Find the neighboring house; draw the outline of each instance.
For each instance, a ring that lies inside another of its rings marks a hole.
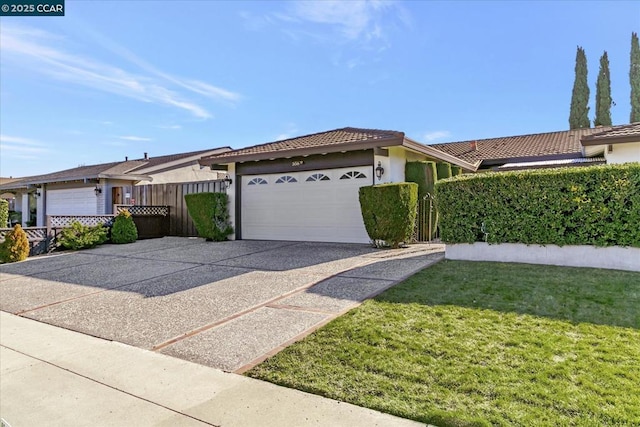
[[[634,162],[640,162],[640,122],[636,122],[631,124],[616,126],[606,130],[586,136],[581,139],[582,146],[586,149],[602,151],[608,164]]]
[[[523,169],[576,166],[586,166],[605,163],[602,147],[581,146],[581,140],[590,135],[611,129],[611,127],[592,128],[495,138],[457,142],[443,143],[430,146],[469,162],[481,162],[479,169],[501,171]]]
[[[219,174],[211,170],[202,168],[197,161],[202,157],[230,151],[229,147],[205,150],[149,158],[146,153],[142,159],[128,160],[80,167],[42,175],[21,178],[9,183],[0,185],[0,193],[11,193],[15,195],[15,210],[23,213],[22,222],[25,226],[33,222],[34,214],[37,227],[46,225],[46,215],[94,215],[113,214],[113,204],[144,204],[144,200],[135,201],[131,199],[132,187],[139,184],[200,181],[217,179]]]
[[[230,198],[230,214],[235,230],[235,239],[250,239],[368,243],[369,239],[365,230],[360,210],[358,191],[361,186],[405,181],[405,161],[432,160],[448,162],[471,172],[476,170],[480,162],[470,162],[406,138],[403,132],[350,128],[343,128],[240,149],[202,158],[199,164],[225,170],[234,183],[227,191]]]

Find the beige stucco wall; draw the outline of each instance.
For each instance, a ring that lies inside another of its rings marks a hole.
[[[219,179],[219,173],[211,170],[207,167],[201,169],[199,165],[195,164],[196,165],[188,165],[181,168],[170,170],[164,172],[147,174],[152,177],[152,182],[142,181],[136,185],[155,184],[176,183],[205,181]],[[221,177],[225,177],[223,173]]]

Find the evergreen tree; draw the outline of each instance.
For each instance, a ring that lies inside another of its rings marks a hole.
[[[596,115],[594,121],[594,126],[611,126],[612,122],[611,117],[611,106],[613,102],[611,96],[611,87],[609,66],[608,53],[605,51],[600,59],[600,67],[596,85]]]
[[[589,128],[590,124],[588,103],[590,93],[587,78],[587,62],[585,52],[583,48],[578,46],[576,55],[575,78],[572,93],[571,105],[569,121],[570,125],[570,129]]]
[[[629,75],[631,87],[631,108],[630,121],[631,123],[640,122],[640,48],[638,36],[637,32],[632,32],[630,62],[630,70]]]

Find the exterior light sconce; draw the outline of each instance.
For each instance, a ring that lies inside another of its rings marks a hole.
[[[226,175],[224,179],[223,180],[223,184],[225,188],[225,190],[229,188],[233,182],[233,180],[228,176],[230,175]]]
[[[41,195],[41,192],[38,188],[35,192],[35,196],[38,197],[42,196]]]
[[[102,193],[102,189],[99,185],[95,185],[97,186],[94,189],[95,195],[98,196]]]
[[[375,174],[379,181],[382,177],[384,173],[384,169],[382,166],[380,161],[379,161],[377,166],[375,169]]]

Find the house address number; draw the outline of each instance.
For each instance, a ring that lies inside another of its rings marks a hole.
[[[300,166],[304,164],[304,161],[302,160],[295,160],[297,161],[292,161],[291,165],[294,166]]]

